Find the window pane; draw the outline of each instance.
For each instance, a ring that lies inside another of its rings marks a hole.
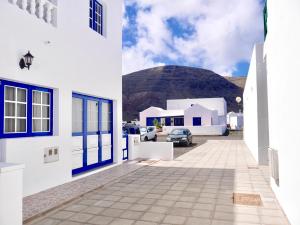
[[[41,92],[37,91],[33,91],[33,103],[40,104],[41,104]]]
[[[5,100],[15,101],[16,99],[15,93],[15,89],[16,88],[12,87],[5,86]]]
[[[33,117],[36,118],[40,118],[41,116],[41,106],[39,105],[33,105]]]
[[[14,117],[15,115],[15,103],[11,103],[7,102],[5,104],[5,116],[10,116]]]
[[[50,118],[50,107],[48,106],[43,106],[42,110],[43,118]]]
[[[50,105],[50,94],[46,92],[43,92],[42,95],[42,104],[46,105]]]
[[[43,119],[42,122],[42,131],[46,132],[44,131],[50,131],[50,120],[46,119]]]
[[[22,104],[18,103],[17,106],[17,117],[26,117],[26,104]]]
[[[15,119],[6,118],[5,121],[5,131],[6,133],[15,132]]]
[[[91,132],[97,132],[98,130],[98,102],[94,101],[92,101],[88,100],[88,103],[87,108],[88,106],[87,113],[87,119],[88,131]]]
[[[102,103],[102,131],[109,131],[111,130],[110,123],[110,113],[111,115],[110,108],[110,104],[108,103]]]
[[[26,119],[17,119],[17,132],[26,132]]]
[[[72,103],[72,131],[73,133],[82,132],[83,130],[83,100],[78,98],[73,98]]]
[[[26,89],[22,89],[18,88],[17,91],[17,101],[22,102],[28,102],[26,101],[27,93]]]
[[[33,121],[32,128],[33,132],[37,132],[41,131],[41,119],[33,119]]]

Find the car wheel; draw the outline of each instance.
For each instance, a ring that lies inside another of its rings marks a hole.
[[[148,137],[145,137],[144,140],[146,143],[148,141]]]
[[[157,140],[157,136],[156,134],[153,140],[155,143]]]

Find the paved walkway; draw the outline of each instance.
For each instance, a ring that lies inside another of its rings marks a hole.
[[[211,140],[171,162],[162,161],[141,168],[79,198],[46,214],[42,217],[30,223],[30,225],[80,225],[84,224],[117,225],[156,225],[160,224],[169,225],[183,224],[188,225],[289,225],[276,199],[270,188],[263,169],[256,168],[255,162],[242,141],[236,140]],[[232,198],[233,192],[261,194],[263,206],[256,206],[234,205]]]

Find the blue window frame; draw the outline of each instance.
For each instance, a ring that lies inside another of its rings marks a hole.
[[[72,136],[83,136],[83,141],[82,145],[83,149],[83,164],[81,168],[73,169],[72,174],[73,176],[87,171],[113,163],[113,119],[113,102],[110,100],[89,96],[76,93],[72,94],[73,99],[72,132]],[[94,164],[88,165],[88,145],[88,135],[98,135],[98,162]],[[111,134],[111,158],[107,160],[102,159],[102,150],[101,135],[104,134]],[[99,110],[93,110],[96,106]]]
[[[13,82],[4,80],[0,80],[0,138],[15,138],[22,137],[45,136],[49,136],[53,135],[53,90],[51,89],[34,86],[21,83]]]
[[[193,117],[193,126],[201,126],[202,125],[202,121],[201,117]]]
[[[103,35],[103,5],[101,4],[96,0],[90,0],[89,11],[89,25],[91,29],[92,29],[101,35]]]
[[[158,118],[154,117],[147,117],[146,120],[146,126],[154,126],[154,120],[157,120],[159,124],[161,122],[161,118],[156,117]]]
[[[174,126],[184,126],[184,117],[175,117],[174,120]]]

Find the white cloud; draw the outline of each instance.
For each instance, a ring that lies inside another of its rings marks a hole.
[[[123,74],[163,64],[162,62],[155,60],[160,57],[180,62],[186,65],[192,65],[213,70],[220,74],[229,75],[236,70],[235,65],[241,61],[248,61],[251,55],[252,48],[254,43],[262,40],[263,30],[261,7],[258,0],[125,0],[126,5],[136,4],[138,8],[136,21],[137,37],[137,43],[123,49]],[[174,37],[166,22],[170,18],[174,18],[193,27],[195,32],[191,36],[178,37]]]

